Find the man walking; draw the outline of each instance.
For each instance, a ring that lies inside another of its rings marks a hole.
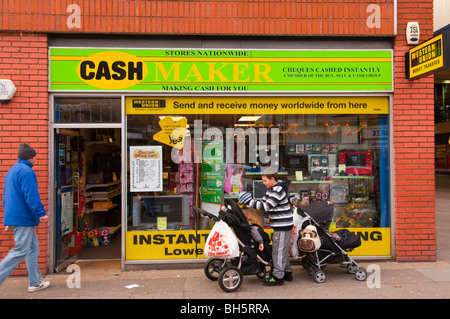
[[[0,263],[0,286],[25,257],[29,280],[29,285],[28,292],[34,292],[49,287],[50,281],[43,282],[38,264],[39,248],[38,239],[34,228],[40,224],[39,223],[47,220],[47,216],[38,191],[37,178],[35,173],[32,168],[36,161],[36,151],[27,144],[21,144],[18,153],[18,161],[8,172],[5,178],[3,203],[4,213],[4,225],[12,227],[14,231],[15,248],[9,251],[7,255]]]

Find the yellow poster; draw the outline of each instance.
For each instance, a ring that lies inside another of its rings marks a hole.
[[[164,116],[159,122],[161,130],[153,136],[154,140],[178,149],[182,149],[184,144],[184,139],[186,134],[187,122],[187,118],[185,117],[178,118],[170,116]]]

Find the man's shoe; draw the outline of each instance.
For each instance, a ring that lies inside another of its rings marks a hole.
[[[283,280],[291,282],[292,280],[293,282],[293,277],[292,272],[285,272],[285,274],[283,278]]]
[[[271,276],[268,280],[264,280],[263,285],[266,286],[280,286],[284,284],[284,283],[283,279],[279,279],[273,276]]]
[[[29,286],[28,291],[29,292],[35,292],[49,287],[50,286],[50,282],[49,281],[45,281],[37,285],[33,286]]]

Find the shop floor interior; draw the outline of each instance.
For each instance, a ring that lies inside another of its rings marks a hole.
[[[120,232],[115,236],[111,239],[111,245],[102,246],[94,247],[84,247],[78,255],[78,259],[81,260],[105,259],[121,259],[121,234]]]

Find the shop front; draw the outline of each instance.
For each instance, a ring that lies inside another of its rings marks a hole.
[[[94,249],[102,245],[103,234],[114,242],[114,232],[120,235],[120,256],[124,268],[150,263],[179,262],[197,262],[205,259],[204,250],[205,242],[213,223],[193,210],[194,205],[216,215],[225,198],[235,199],[244,189],[258,199],[265,194],[260,175],[268,169],[278,173],[278,178],[287,182],[294,205],[301,206],[320,200],[332,201],[334,205],[332,228],[347,228],[361,237],[363,243],[351,254],[376,258],[391,258],[393,242],[391,232],[392,214],[391,144],[393,76],[393,50],[326,50],[182,49],[178,50],[142,49],[63,48],[53,47],[50,51],[50,87],[53,109],[52,140],[55,147],[52,165],[56,189],[54,197],[56,219],[53,254],[59,266],[77,257],[76,236],[80,237],[81,250]],[[270,225],[263,212],[253,211],[254,216],[270,234]]]

